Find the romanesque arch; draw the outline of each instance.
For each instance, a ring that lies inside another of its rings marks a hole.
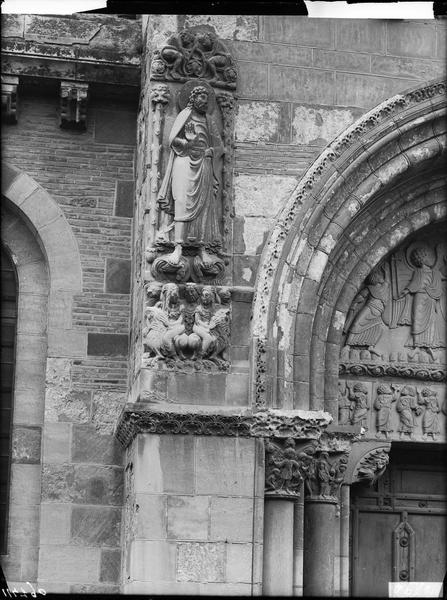
[[[428,225],[445,219],[445,181],[442,162],[445,156],[445,81],[435,81],[393,97],[366,114],[332,142],[307,172],[288,201],[270,235],[261,259],[255,295],[253,321],[253,352],[255,368],[252,379],[252,404],[259,407],[268,406],[287,408],[324,409],[336,416],[339,360],[344,325],[348,309],[366,276],[388,254],[413,233]]]

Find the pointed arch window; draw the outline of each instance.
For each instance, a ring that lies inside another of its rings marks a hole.
[[[0,387],[0,553],[6,553],[7,539],[8,506],[10,481],[11,449],[11,441],[15,366],[17,317],[17,306],[18,288],[17,271],[8,250],[2,244],[0,268],[1,273],[0,320],[0,366],[1,370]]]

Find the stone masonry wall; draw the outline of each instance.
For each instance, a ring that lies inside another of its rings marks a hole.
[[[75,296],[70,310],[72,326],[80,334],[73,343],[60,343],[61,351],[47,360],[46,373],[45,414],[42,441],[42,454],[38,582],[47,592],[88,593],[119,591],[121,555],[121,516],[123,500],[123,451],[112,435],[117,416],[126,399],[130,296],[131,231],[133,208],[133,178],[136,125],[136,94],[107,87],[90,86],[90,98],[87,110],[87,131],[80,133],[59,129],[59,83],[40,85],[25,77],[19,82],[18,123],[2,127],[2,157],[4,161],[24,171],[46,189],[62,210],[76,237],[82,269],[82,292]],[[121,41],[116,37],[114,42],[106,26],[116,26],[118,20],[108,18],[104,32],[96,18],[89,25],[97,33],[97,56],[105,58],[107,44],[111,63]],[[133,54],[132,61],[140,60],[135,51],[135,37],[128,35],[128,45]],[[74,42],[78,56],[86,51],[82,41],[64,40],[69,45]],[[9,575],[10,580],[21,580],[15,573]],[[140,32],[138,23],[130,22],[133,28]]]

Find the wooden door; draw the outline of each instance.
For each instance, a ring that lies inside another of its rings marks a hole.
[[[351,507],[351,596],[388,597],[388,581],[443,581],[446,569],[446,479],[443,461],[445,448],[427,444],[395,444],[390,454],[390,466],[374,487],[357,484],[352,486]]]

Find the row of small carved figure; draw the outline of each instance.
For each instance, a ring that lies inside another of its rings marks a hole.
[[[400,363],[404,364],[413,363],[418,364],[445,363],[445,349],[438,349],[434,350],[430,353],[422,348],[405,352],[398,352],[394,351],[387,354],[379,354],[366,349],[360,349],[346,345],[342,349],[340,356],[341,362],[351,362],[355,363],[360,361],[386,363]]]
[[[143,331],[143,340],[144,348],[149,364],[170,359],[181,361],[190,360],[207,360],[222,368],[228,363],[226,353],[230,340],[231,304],[231,291],[227,288],[217,289],[211,286],[204,286],[188,283],[183,286],[183,295],[181,299],[179,286],[174,283],[161,284],[155,281],[146,285],[147,301],[145,312],[145,325]]]
[[[439,420],[439,412],[447,413],[446,400],[441,407],[437,396],[437,392],[429,387],[417,388],[415,386],[380,383],[376,389],[376,396],[373,407],[376,412],[376,437],[388,439],[393,432],[392,417],[392,407],[394,403],[399,419],[398,431],[401,438],[412,439],[416,425],[415,417],[423,413],[422,422],[423,439],[436,439],[441,431]],[[368,411],[370,411],[368,386],[362,382],[357,382],[350,385],[347,381],[344,389],[343,382],[339,382],[339,397],[338,401],[339,419],[339,424],[344,425],[349,423],[354,424],[360,423],[365,433],[368,429]]]

